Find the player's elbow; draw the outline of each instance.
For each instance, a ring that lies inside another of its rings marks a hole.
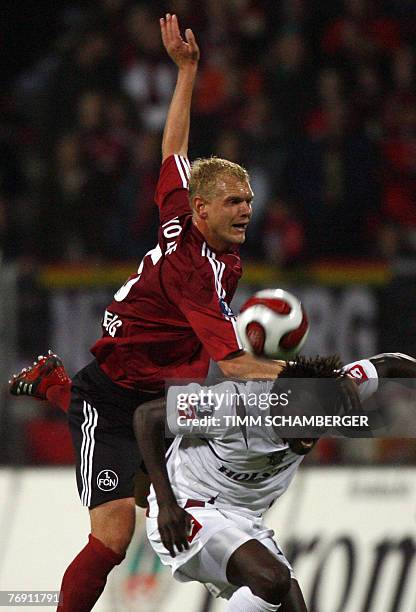
[[[142,432],[146,431],[146,426],[147,416],[145,407],[139,406],[135,411],[133,417],[133,427],[137,441],[140,443],[141,436]]]
[[[162,397],[158,399],[149,401],[137,407],[133,416],[133,426],[137,440],[140,441],[143,435],[147,435],[152,429],[163,427],[166,413],[166,406],[165,401]]]
[[[235,371],[236,373],[236,369],[233,364],[224,360],[225,361],[221,361],[217,362],[220,369],[225,378],[235,378],[236,376]]]
[[[401,353],[383,353],[370,358],[370,360],[376,368],[378,376],[381,378],[412,378],[416,377],[416,359],[409,355]]]

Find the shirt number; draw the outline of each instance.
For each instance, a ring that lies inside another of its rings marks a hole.
[[[146,253],[141,262],[136,276],[130,279],[115,293],[114,298],[115,301],[120,302],[124,300],[128,295],[132,287],[140,280],[146,258],[150,256],[153,266],[156,265],[162,256],[162,251],[160,245],[158,245]],[[182,226],[180,225],[178,216],[174,218],[162,225],[164,237],[168,240],[165,255],[168,255],[175,251],[177,247],[177,242],[170,239],[178,237],[182,230]]]

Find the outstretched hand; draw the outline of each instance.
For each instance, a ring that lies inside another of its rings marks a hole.
[[[185,40],[181,37],[177,16],[168,13],[165,17],[160,19],[160,25],[163,44],[168,54],[174,62],[180,68],[189,65],[197,65],[199,60],[200,55],[199,48],[197,44],[193,33],[191,29],[186,29],[185,34]]]

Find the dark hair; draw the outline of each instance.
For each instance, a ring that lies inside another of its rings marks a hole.
[[[287,361],[285,366],[279,375],[279,378],[338,378],[343,377],[341,360],[338,355],[330,355],[332,356],[325,357],[317,356],[313,358],[310,358],[299,356],[293,361]]]
[[[339,356],[333,355],[326,357],[317,356],[310,358],[299,356],[293,361],[288,361],[272,387],[271,392],[278,393],[284,384],[282,380],[287,378],[300,379],[293,389],[292,401],[309,414],[315,410],[318,403],[327,414],[342,414],[360,411],[361,405],[356,384],[343,371]],[[326,383],[322,384],[318,379],[327,379]]]

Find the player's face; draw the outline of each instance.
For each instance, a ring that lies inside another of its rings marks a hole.
[[[241,244],[245,241],[246,231],[252,212],[252,208],[253,192],[248,181],[239,179],[232,175],[224,175],[217,178],[217,187],[212,198],[207,201],[204,209],[206,213],[206,224],[209,235],[206,236],[211,246],[219,249],[228,248],[233,245],[237,245]]]

